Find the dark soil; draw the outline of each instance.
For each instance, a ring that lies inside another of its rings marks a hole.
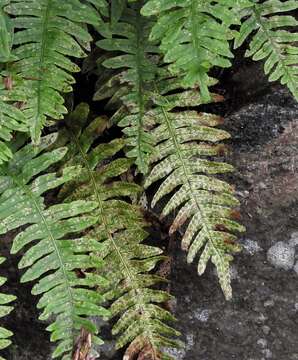
[[[171,277],[171,290],[177,299],[173,309],[178,319],[177,326],[183,335],[185,347],[173,353],[175,359],[202,360],[261,360],[265,359],[282,360],[298,360],[298,276],[293,270],[289,271],[277,269],[267,262],[266,252],[277,241],[287,241],[293,232],[298,230],[298,106],[285,88],[267,83],[260,66],[250,62],[244,62],[222,75],[221,90],[227,99],[224,104],[215,106],[214,111],[225,115],[226,121],[224,126],[233,136],[231,143],[233,154],[229,160],[235,165],[236,171],[229,181],[235,184],[242,204],[242,223],[248,228],[245,237],[240,240],[244,245],[244,251],[236,257],[232,267],[234,296],[232,301],[226,302],[220,289],[213,268],[209,267],[203,277],[197,277],[196,266],[187,266],[184,252],[180,251],[179,238],[175,243],[174,258]],[[17,295],[16,309],[5,321],[7,326],[14,331],[13,345],[6,354],[8,360],[50,359],[50,346],[44,324],[36,320],[35,300],[30,296],[30,286],[20,285],[13,263],[8,261],[2,270],[9,279],[8,285],[4,287],[5,291]],[[112,343],[108,341],[100,359],[121,359],[120,353],[115,353],[111,348]],[[2,252],[6,253],[11,239],[7,237],[1,243]]]

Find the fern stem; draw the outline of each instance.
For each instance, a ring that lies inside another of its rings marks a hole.
[[[37,80],[33,80],[38,82],[37,83],[37,97],[36,95],[37,101],[37,111],[34,118],[32,130],[33,132],[31,135],[34,143],[38,142],[39,134],[40,133],[39,129],[36,129],[39,123],[39,117],[41,113],[41,87],[43,76],[45,69],[43,69],[43,64],[45,56],[45,52],[48,28],[48,24],[50,11],[50,6],[51,0],[48,0],[47,3],[46,7],[43,21],[42,26],[42,34],[41,41],[40,54],[38,70],[38,75]]]
[[[137,47],[136,56],[136,70],[138,79],[137,82],[138,89],[137,93],[139,110],[138,117],[138,133],[137,144],[138,154],[140,155],[141,167],[143,169],[148,168],[145,160],[143,157],[143,153],[141,143],[143,124],[144,108],[143,89],[144,85],[141,65],[142,61],[141,60],[145,53],[141,34],[141,30],[140,17],[141,19],[140,11],[143,1],[141,1],[137,9],[136,24]]]

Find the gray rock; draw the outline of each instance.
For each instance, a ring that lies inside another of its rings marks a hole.
[[[297,261],[293,269],[296,273],[298,276],[298,261]]]
[[[270,248],[269,249],[267,253],[267,258],[270,263],[274,266],[285,270],[289,270],[293,267],[295,258],[295,249],[289,245],[283,242],[278,242],[275,244]]]
[[[270,299],[271,300],[266,300],[264,303],[264,307],[270,307],[274,306],[274,300]]]
[[[263,334],[264,333],[266,335],[268,335],[269,334],[271,330],[269,326],[265,325],[262,327]]]
[[[243,247],[246,253],[250,254],[248,255],[253,255],[263,250],[256,241],[252,240],[248,238],[247,238],[243,240]]]
[[[194,345],[194,334],[192,333],[190,333],[186,335],[186,350],[190,350]]]
[[[262,352],[264,355],[266,359],[270,359],[274,356],[273,355],[270,349],[263,349]]]
[[[194,317],[198,320],[202,322],[207,322],[209,318],[210,314],[209,310],[207,309],[199,309],[194,312]]]
[[[258,339],[257,343],[260,347],[264,349],[265,347],[266,349],[267,344],[267,340],[262,338]]]
[[[163,348],[165,349],[161,349],[168,355],[171,356],[176,360],[183,360],[185,358],[186,352],[184,348],[179,349],[167,348]]]
[[[298,232],[295,232],[291,234],[291,238],[288,243],[289,243],[290,246],[294,247],[298,246]]]

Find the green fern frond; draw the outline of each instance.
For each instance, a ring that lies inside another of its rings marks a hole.
[[[0,294],[0,318],[1,318],[7,315],[13,310],[13,306],[7,305],[9,304],[16,299],[16,297],[12,295],[8,295],[1,293]],[[0,327],[0,350],[6,348],[11,344],[11,340],[9,339],[13,334],[12,332],[2,327]],[[1,276],[0,279],[0,286],[1,286],[5,283],[7,279]],[[0,264],[2,264],[5,260],[5,258],[1,257],[0,258]],[[4,358],[0,356],[0,360],[5,360]]]
[[[96,218],[88,214],[93,211],[97,204],[89,201],[77,201],[65,204],[46,206],[42,194],[80,175],[80,169],[75,167],[66,167],[59,177],[54,173],[40,174],[62,159],[66,152],[67,148],[60,148],[50,152],[44,152],[56,139],[56,135],[50,135],[42,138],[38,146],[26,145],[18,149],[14,154],[13,159],[0,167],[0,233],[2,234],[25,225],[28,226],[14,238],[11,252],[15,254],[25,247],[25,252],[19,264],[19,269],[28,268],[21,278],[21,282],[36,281],[32,291],[33,295],[42,295],[38,303],[38,308],[43,309],[40,319],[45,320],[54,315],[56,320],[47,328],[51,333],[51,341],[60,341],[52,357],[63,356],[63,360],[70,359],[70,355],[74,341],[81,327],[95,335],[96,327],[85,317],[95,315],[107,316],[109,312],[98,305],[101,301],[102,297],[93,290],[95,284],[106,283],[100,276],[90,275],[80,279],[73,270],[80,268],[98,268],[102,263],[98,257],[89,255],[89,252],[102,252],[102,247],[96,240],[82,236],[76,235],[96,223]]]
[[[165,279],[151,273],[158,262],[163,259],[162,250],[156,247],[142,244],[147,235],[144,229],[145,225],[141,211],[125,199],[136,196],[141,187],[116,178],[128,170],[132,162],[128,159],[119,157],[107,163],[106,158],[111,158],[123,148],[125,142],[121,139],[92,147],[92,144],[100,134],[103,127],[103,118],[97,118],[81,131],[73,131],[72,125],[69,129],[68,142],[71,146],[75,144],[70,150],[71,155],[67,160],[67,164],[80,163],[83,168],[81,176],[72,187],[64,187],[60,195],[72,200],[84,199],[97,202],[97,206],[93,213],[97,220],[96,226],[87,234],[93,238],[97,238],[103,249],[96,255],[104,262],[104,267],[100,270],[102,275],[111,281],[108,287],[100,286],[99,290],[106,300],[112,301],[111,312],[113,317],[119,317],[113,328],[113,334],[118,336],[117,343],[117,348],[121,348],[129,344],[125,359],[129,360],[134,358],[133,354],[146,352],[151,353],[149,359],[159,360],[161,355],[161,346],[172,347],[178,345],[172,338],[179,334],[166,323],[175,319],[172,315],[158,304],[169,300],[170,295],[166,292],[150,288]],[[86,118],[87,105],[82,104],[69,116],[68,124],[82,123],[82,119]],[[67,140],[66,131],[63,138]],[[165,354],[163,359],[168,359]],[[93,137],[88,136],[92,133]]]
[[[19,59],[11,67],[11,71],[27,80],[27,87],[28,93],[27,100],[23,107],[23,111],[29,122],[31,135],[33,142],[38,144],[42,129],[48,117],[60,120],[67,111],[63,104],[64,100],[61,94],[72,90],[74,79],[71,73],[79,71],[79,67],[68,58],[73,57],[81,58],[85,56],[85,50],[89,50],[91,37],[85,28],[85,24],[98,24],[100,17],[92,4],[100,6],[101,1],[90,0],[84,2],[77,0],[11,0],[5,8],[6,12],[12,16],[11,22],[13,27],[19,30],[14,33],[13,42],[14,47],[12,54]]]
[[[102,49],[118,53],[117,55],[104,61],[103,65],[110,69],[116,69],[117,73],[105,84],[98,90],[94,97],[94,100],[100,100],[111,95],[113,96],[110,102],[121,99],[123,106],[121,110],[128,109],[129,111],[122,112],[118,125],[124,128],[124,132],[127,138],[127,143],[130,149],[127,153],[128,157],[136,159],[136,163],[140,172],[147,173],[148,169],[149,156],[153,151],[153,140],[146,128],[144,122],[144,116],[150,99],[148,92],[150,88],[148,84],[154,79],[157,69],[151,58],[159,52],[158,48],[149,42],[148,38],[151,30],[151,22],[141,16],[140,11],[143,1],[139,1],[137,5],[130,5],[130,8],[125,9],[119,22],[112,21],[110,37],[99,41],[96,44]]]
[[[164,58],[165,63],[169,63],[169,69],[173,75],[182,74],[184,78],[182,86],[191,88],[199,86],[203,101],[210,101],[211,97],[208,89],[211,80],[208,73],[213,66],[217,66],[225,68],[230,66],[233,55],[230,50],[229,44],[229,40],[233,39],[234,35],[230,28],[231,24],[238,23],[237,10],[237,4],[234,0],[220,1],[204,0],[185,0],[181,1],[169,0],[149,0],[143,8],[141,13],[146,16],[157,15],[158,19],[152,30],[150,40],[160,40],[161,44],[160,48],[165,55]]]
[[[255,60],[264,60],[264,68],[265,74],[269,75],[269,81],[275,81],[279,80],[282,84],[287,86],[298,101],[298,48],[295,44],[298,40],[298,33],[288,29],[297,30],[298,21],[292,16],[286,14],[287,12],[297,10],[298,8],[298,3],[294,0],[281,1],[277,0],[268,0],[260,3],[250,0],[250,7],[246,7],[241,14],[245,19],[242,24],[238,35],[235,40],[235,48],[239,47],[253,32],[253,35],[245,55],[250,56]]]
[[[230,282],[229,264],[232,259],[231,253],[239,250],[239,246],[235,242],[236,238],[232,233],[244,231],[243,227],[232,219],[238,214],[232,209],[240,204],[233,194],[233,187],[221,180],[212,176],[222,174],[233,170],[232,166],[222,162],[212,161],[209,157],[218,157],[226,152],[226,147],[218,142],[230,138],[228,132],[215,128],[223,121],[220,117],[215,115],[188,110],[178,112],[172,111],[177,104],[177,95],[158,96],[156,102],[159,106],[152,110],[150,115],[158,125],[151,131],[156,141],[156,153],[151,159],[153,167],[145,182],[145,188],[158,181],[163,180],[152,200],[152,207],[165,195],[171,195],[163,209],[162,216],[166,216],[172,212],[178,210],[169,232],[174,233],[189,220],[188,225],[182,240],[182,248],[188,251],[187,262],[191,263],[201,250],[200,259],[198,265],[198,273],[203,275],[209,258],[216,267],[221,287],[227,299],[231,299],[232,293]],[[186,92],[181,94],[178,102],[179,106],[199,106],[199,98],[195,98],[193,94]],[[216,101],[217,96],[213,95]]]

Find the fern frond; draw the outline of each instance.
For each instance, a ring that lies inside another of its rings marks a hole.
[[[13,310],[13,306],[7,305],[9,304],[16,299],[16,297],[12,295],[8,295],[1,293],[0,294],[0,318],[1,318],[7,315]],[[6,348],[11,344],[11,340],[9,339],[13,334],[12,332],[2,327],[0,327],[0,350]],[[1,276],[0,279],[0,286],[1,286],[5,283],[7,279]],[[5,258],[1,257],[0,258],[0,264],[2,264],[5,260]],[[0,356],[0,360],[5,360],[4,358]]]
[[[163,260],[162,250],[156,247],[142,244],[147,235],[144,229],[145,224],[140,210],[125,199],[135,196],[140,190],[140,186],[116,179],[128,170],[132,161],[126,158],[119,157],[106,163],[107,157],[111,158],[123,148],[125,141],[118,139],[92,147],[93,143],[101,132],[94,129],[103,129],[103,118],[97,118],[81,131],[73,131],[72,125],[69,128],[68,143],[76,145],[70,150],[71,157],[67,160],[67,164],[79,163],[83,166],[82,175],[71,188],[66,186],[59,195],[72,200],[77,200],[82,198],[96,202],[97,206],[93,213],[97,220],[96,226],[88,233],[93,238],[97,238],[102,246],[102,251],[97,254],[104,264],[101,274],[110,281],[109,287],[98,287],[105,299],[113,302],[110,308],[113,317],[119,317],[113,328],[113,334],[118,336],[117,343],[117,348],[121,348],[129,344],[125,359],[133,359],[136,353],[147,353],[149,359],[168,359],[165,354],[162,358],[161,351],[162,346],[172,347],[178,345],[173,338],[179,334],[166,323],[175,319],[172,315],[158,304],[168,300],[171,296],[166,292],[150,288],[165,279],[151,273],[158,261]],[[69,118],[69,124],[82,123],[82,119],[86,118],[87,105],[81,104]],[[91,132],[94,136],[90,137]]]
[[[169,231],[173,233],[189,221],[182,240],[182,248],[188,251],[187,262],[191,263],[201,250],[200,259],[198,265],[198,273],[203,274],[210,258],[216,267],[221,287],[227,299],[231,299],[232,293],[230,279],[229,264],[232,258],[231,253],[237,251],[239,247],[235,242],[236,238],[232,233],[244,231],[243,227],[232,219],[238,214],[232,209],[240,204],[233,194],[233,187],[221,180],[212,176],[222,174],[233,170],[232,166],[222,162],[212,161],[209,157],[218,157],[226,152],[226,147],[218,142],[230,138],[228,132],[215,128],[223,121],[220,117],[215,115],[188,110],[178,112],[172,111],[177,103],[174,95],[158,96],[156,101],[159,106],[152,110],[150,115],[158,125],[151,131],[156,141],[156,155],[152,156],[151,161],[153,167],[145,182],[145,188],[158,181],[163,180],[152,200],[152,207],[166,195],[170,196],[162,211],[163,218],[174,211],[178,211]],[[199,106],[199,99],[189,93],[180,94],[179,106]]]
[[[104,61],[102,65],[108,68],[117,70],[116,75],[111,78],[108,83],[101,87],[94,96],[94,100],[99,100],[110,95],[113,95],[112,101],[121,99],[122,103],[129,111],[124,112],[120,118],[119,126],[123,127],[127,138],[127,143],[130,149],[127,153],[127,157],[134,158],[140,172],[147,173],[148,169],[149,156],[153,151],[153,140],[146,128],[144,122],[144,117],[150,98],[147,90],[151,88],[147,85],[154,79],[157,70],[156,67],[150,58],[159,52],[157,47],[150,43],[148,39],[151,28],[151,22],[141,16],[140,11],[143,1],[139,1],[138,4],[132,5],[123,12],[121,20],[118,22],[112,21],[111,33],[108,38],[98,41],[97,45],[102,49],[119,53],[117,55]],[[109,88],[108,94],[105,90]]]
[[[6,12],[12,16],[11,22],[14,28],[19,30],[14,34],[13,42],[14,48],[12,54],[19,59],[11,66],[12,72],[27,80],[28,95],[23,111],[29,122],[31,135],[33,142],[38,144],[42,129],[48,117],[60,120],[67,111],[63,104],[64,100],[61,94],[72,90],[74,79],[71,73],[79,71],[79,67],[68,58],[73,57],[81,58],[85,56],[85,50],[89,50],[91,37],[85,28],[85,24],[98,24],[100,17],[92,4],[97,4],[102,2],[91,0],[83,2],[78,0],[67,0],[63,1],[57,0],[11,0],[5,8]]]
[[[217,66],[225,68],[231,65],[230,59],[233,57],[229,47],[229,40],[233,39],[234,35],[230,28],[231,24],[238,23],[237,10],[237,4],[234,0],[220,1],[204,0],[186,0],[182,1],[168,0],[149,0],[143,8],[141,13],[146,16],[157,15],[157,21],[152,30],[150,37],[151,40],[160,40],[161,44],[160,48],[164,54],[164,61],[170,64],[169,69],[173,75],[182,74],[184,78],[183,81],[183,87],[199,87],[203,101],[210,101],[211,97],[208,88],[210,85],[211,80],[208,73],[213,66]]]
[[[38,308],[43,309],[40,319],[44,320],[54,315],[56,320],[47,328],[51,333],[51,341],[60,341],[52,357],[63,356],[63,360],[70,359],[70,355],[74,341],[81,327],[95,335],[96,327],[84,317],[94,315],[108,316],[108,312],[99,305],[102,297],[93,290],[95,284],[106,283],[100,276],[88,275],[83,278],[78,278],[74,270],[80,268],[97,268],[102,265],[98,257],[89,255],[89,252],[102,252],[102,247],[96,240],[82,236],[76,235],[95,223],[96,218],[89,214],[96,206],[96,202],[82,201],[46,206],[42,194],[78,176],[80,172],[78,168],[68,167],[58,176],[54,173],[40,174],[52,165],[61,160],[66,152],[66,148],[60,148],[50,152],[44,152],[56,139],[56,135],[50,135],[42,138],[38,147],[30,144],[23,146],[16,151],[12,160],[0,167],[0,233],[2,234],[25,225],[28,226],[14,238],[11,252],[15,254],[25,247],[25,252],[19,264],[19,269],[28,268],[21,278],[21,282],[36,281],[32,291],[33,295],[42,295],[38,303]]]
[[[275,81],[279,80],[282,84],[287,86],[298,101],[298,48],[295,44],[298,40],[298,33],[290,30],[297,30],[298,21],[292,16],[286,14],[287,12],[297,10],[298,8],[298,3],[294,0],[281,1],[277,0],[268,0],[260,3],[250,0],[250,7],[246,7],[241,14],[245,19],[242,24],[238,35],[235,40],[235,48],[239,47],[252,33],[253,35],[249,44],[249,48],[246,52],[245,56],[251,56],[253,60],[264,60],[264,70],[266,75],[269,75],[269,81]]]

